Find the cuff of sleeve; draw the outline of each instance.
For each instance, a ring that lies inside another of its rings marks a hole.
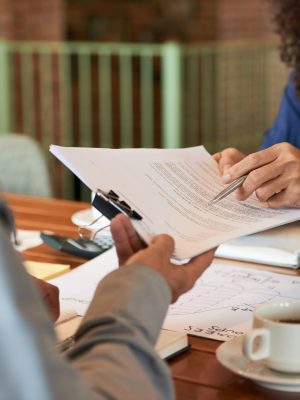
[[[114,316],[128,320],[143,331],[148,337],[151,342],[155,343],[168,308],[171,301],[171,291],[166,281],[162,278],[160,274],[148,267],[141,265],[131,265],[122,267],[106,276],[99,284],[97,288],[93,299],[84,319],[82,327],[78,332],[79,336],[94,326],[93,322],[103,316]]]

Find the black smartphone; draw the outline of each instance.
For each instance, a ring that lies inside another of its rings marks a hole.
[[[58,250],[78,256],[87,259],[91,259],[103,253],[112,247],[114,243],[112,237],[107,235],[102,235],[97,237],[93,240],[80,238],[75,239],[70,237],[66,237],[58,235],[44,233],[42,232],[40,236],[44,243]]]

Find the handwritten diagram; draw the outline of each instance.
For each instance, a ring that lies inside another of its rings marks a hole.
[[[220,340],[228,340],[235,336],[243,334],[251,328],[252,310],[259,304],[282,300],[300,300],[300,278],[293,276],[287,276],[245,267],[232,266],[214,263],[202,276],[191,291],[180,297],[176,303],[170,306],[164,327],[170,329],[183,330],[194,335],[208,337]]]

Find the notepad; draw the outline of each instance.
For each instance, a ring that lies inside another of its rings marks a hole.
[[[241,237],[222,244],[218,248],[215,255],[219,257],[257,263],[290,268],[296,269],[300,267],[300,223],[299,221],[271,229],[258,233]]]
[[[189,348],[188,341],[188,337],[186,333],[174,331],[173,330],[161,329],[158,339],[155,346],[155,350],[157,351],[161,358],[167,360],[183,352]],[[59,320],[55,324],[55,329],[57,337],[58,343],[57,347],[60,352],[64,352],[74,345],[74,335],[82,321],[83,317],[77,315],[75,311],[66,311],[61,314]]]
[[[167,360],[181,353],[189,348],[188,341],[188,336],[186,333],[173,331],[171,330],[161,329],[159,337],[157,342],[155,346],[155,350],[157,351],[161,358]]]
[[[33,276],[40,279],[46,280],[51,279],[66,272],[70,271],[70,265],[40,262],[30,261],[26,261],[25,260],[24,265],[28,273]]]

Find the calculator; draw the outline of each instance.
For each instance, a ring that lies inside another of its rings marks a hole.
[[[103,253],[112,247],[114,243],[112,237],[108,235],[100,235],[94,239],[76,238],[67,237],[53,234],[43,233],[40,234],[42,241],[51,247],[64,252],[68,253],[87,259],[91,259]]]

